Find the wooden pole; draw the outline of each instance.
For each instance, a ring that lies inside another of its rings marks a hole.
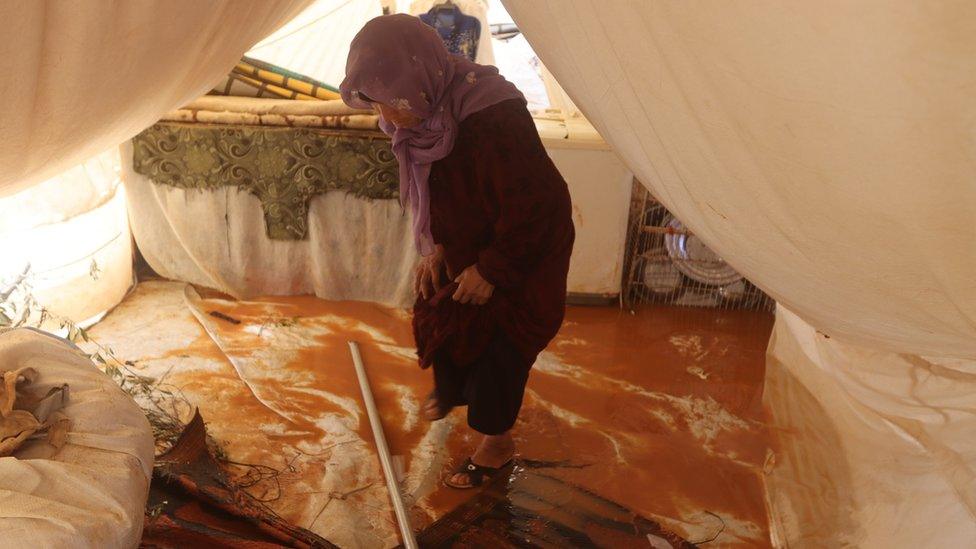
[[[374,437],[379,457],[384,474],[390,499],[393,506],[405,549],[417,549],[418,546],[412,530],[393,466],[392,459],[377,409],[369,383],[357,342],[348,342]]]

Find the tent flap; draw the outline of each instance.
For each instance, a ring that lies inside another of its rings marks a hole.
[[[505,0],[506,7],[540,57],[586,115],[643,183],[708,245],[745,276],[818,329],[852,342],[897,352],[976,357],[976,223],[976,186],[972,185],[972,131],[976,105],[972,100],[972,75],[976,73],[976,33],[970,32],[976,9],[972,2],[934,1],[923,4],[883,0],[794,4],[776,2],[722,3],[526,0]]]

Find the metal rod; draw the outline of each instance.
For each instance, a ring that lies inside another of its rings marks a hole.
[[[723,261],[714,259],[698,259],[683,257],[674,258],[665,251],[652,250],[648,250],[638,255],[648,261],[664,263],[672,263],[679,260],[681,263],[693,265],[697,264],[704,265],[714,265],[718,263],[723,263]]]
[[[649,234],[672,235],[679,235],[692,236],[693,233],[685,229],[676,229],[671,227],[649,226],[642,226],[642,232]]]
[[[357,342],[348,342],[355,367],[359,383],[377,448],[378,453],[386,481],[389,495],[396,517],[405,549],[417,549],[418,547],[403,501],[395,473],[390,452],[366,373]]]

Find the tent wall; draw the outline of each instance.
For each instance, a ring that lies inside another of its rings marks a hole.
[[[976,539],[976,476],[972,470],[976,459],[976,415],[976,361],[929,358],[872,350],[825,336],[781,306],[769,348],[764,391],[776,453],[766,476],[773,539],[780,546],[811,547],[839,546],[873,548],[908,547],[967,547]]]
[[[297,14],[309,0],[143,0],[110,0],[83,4],[53,0],[39,0],[27,2],[0,1],[0,19],[13,25],[0,38],[0,72],[4,99],[0,106],[0,196],[8,195],[53,176],[133,136],[162,115],[204,93],[220,80],[249,47]]]
[[[132,240],[127,219],[125,193],[119,181],[117,152],[112,150],[43,183],[0,200],[0,209],[6,218],[0,231],[0,248],[5,253],[0,268],[0,279],[11,285],[29,267],[25,281],[35,299],[51,313],[84,325],[91,324],[122,300],[133,282],[132,265]]]

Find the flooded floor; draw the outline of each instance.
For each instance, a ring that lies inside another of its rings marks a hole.
[[[241,464],[239,473],[254,493],[290,522],[311,530],[342,547],[393,547],[399,540],[346,342],[359,341],[391,448],[402,471],[402,484],[417,530],[441,518],[476,494],[444,487],[439,480],[473,451],[478,439],[466,428],[463,409],[432,425],[420,417],[419,404],[431,388],[430,374],[417,368],[407,313],[359,302],[328,302],[310,297],[273,298],[239,302],[199,293],[182,283],[153,281],[142,283],[120,307],[90,331],[94,338],[134,365],[139,373],[161,379],[200,409],[209,430],[229,460]],[[772,315],[750,312],[649,308],[634,315],[614,308],[569,308],[563,330],[533,368],[520,418],[514,431],[523,462],[545,466],[545,480],[598,496],[615,505],[658,523],[689,541],[727,547],[768,546],[768,529],[760,478],[768,447],[760,402],[765,350],[772,324]]]

